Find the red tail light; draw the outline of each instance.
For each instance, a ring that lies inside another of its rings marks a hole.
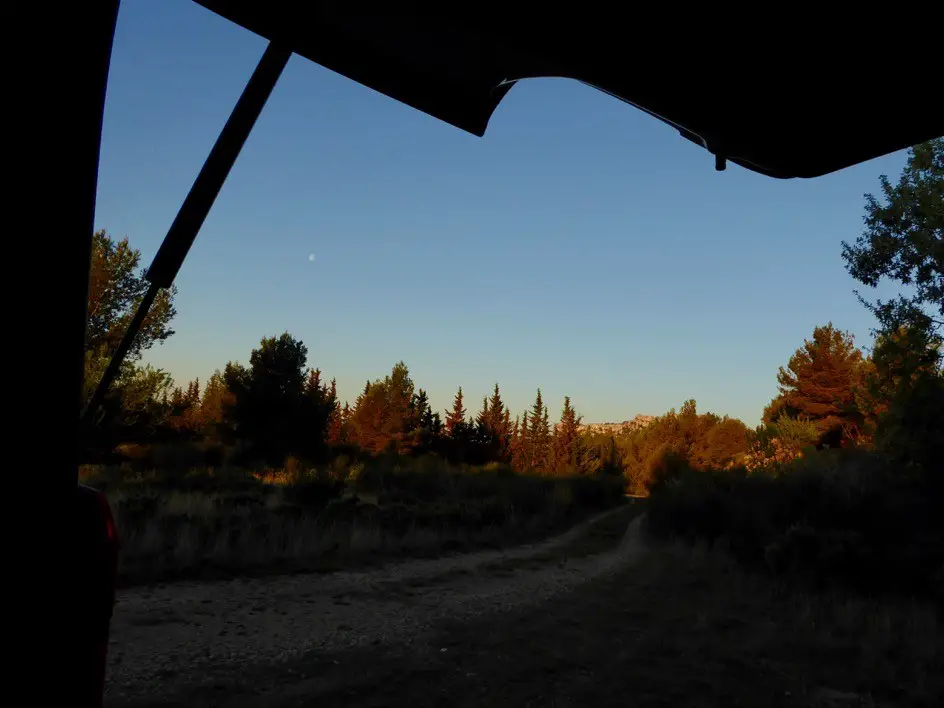
[[[105,524],[107,540],[117,546],[119,542],[118,533],[111,510],[106,497],[103,493],[100,492],[96,495],[99,502],[102,514],[102,518]]]

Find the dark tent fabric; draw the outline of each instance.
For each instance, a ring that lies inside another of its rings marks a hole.
[[[779,178],[819,176],[944,134],[944,113],[923,97],[937,79],[934,61],[911,60],[907,72],[885,63],[874,40],[840,47],[835,28],[824,27],[822,18],[803,18],[791,23],[780,17],[765,24],[761,33],[723,25],[707,12],[684,23],[642,18],[635,10],[592,1],[567,6],[541,5],[538,12],[523,16],[519,6],[494,3],[445,4],[448,10],[407,12],[407,5],[283,0],[194,0],[210,10],[321,65],[471,133],[482,136],[495,109],[517,80],[538,77],[566,77],[589,84],[655,116],[710,152],[756,172]],[[894,74],[895,97],[883,96],[882,69]]]

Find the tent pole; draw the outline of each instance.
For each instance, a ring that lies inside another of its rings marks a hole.
[[[275,42],[270,42],[216,141],[166,235],[145,277],[151,283],[96,389],[82,413],[82,421],[85,426],[92,421],[146,317],[149,309],[161,288],[170,288],[181,266],[239,154],[288,61],[292,54],[292,50]]]

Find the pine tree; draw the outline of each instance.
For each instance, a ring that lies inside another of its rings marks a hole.
[[[560,422],[555,428],[554,435],[554,468],[556,472],[561,473],[576,471],[579,463],[579,446],[580,442],[579,427],[581,420],[571,405],[570,396],[565,396]]]
[[[530,452],[530,459],[529,466],[538,470],[545,470],[548,465],[550,454],[550,435],[548,413],[539,387],[530,415],[530,429],[528,433]]]
[[[310,395],[320,395],[322,390],[320,369],[309,369],[305,386],[305,392]]]
[[[406,452],[412,448],[413,402],[415,388],[406,365],[401,361],[394,366],[390,374],[381,381],[369,382],[357,402],[352,417],[354,441],[366,450],[376,453],[387,451],[394,452]]]
[[[351,440],[350,427],[351,429],[352,409],[348,401],[346,401],[340,413],[340,418],[338,444],[348,444]]]
[[[278,337],[263,338],[258,348],[251,353],[249,368],[230,362],[223,375],[226,385],[234,397],[234,404],[226,407],[226,416],[238,436],[250,443],[254,454],[272,464],[281,464],[287,455],[309,455],[309,445],[316,442],[323,443],[323,427],[314,435],[309,403],[306,396],[307,368],[307,346],[286,332]]]
[[[415,419],[413,431],[415,442],[414,452],[433,450],[437,445],[441,429],[441,423],[438,413],[433,414],[426,391],[420,388],[413,400],[413,415]]]
[[[825,326],[815,328],[812,339],[805,341],[789,360],[787,367],[781,367],[777,377],[780,393],[764,411],[764,421],[772,424],[780,415],[811,420],[820,432],[820,443],[834,445],[856,439],[863,422],[863,415],[857,408],[855,395],[863,374],[863,356],[855,346],[852,335],[838,330],[830,323]]]
[[[488,403],[488,422],[491,429],[499,437],[507,435],[507,431],[503,429],[505,417],[506,408],[501,397],[498,383],[495,383],[492,395]]]
[[[223,422],[225,405],[232,402],[228,397],[229,392],[224,381],[222,373],[217,369],[207,381],[202,397],[200,409],[201,424],[205,434],[215,438],[220,437],[223,432],[221,427]]]
[[[328,399],[331,405],[331,410],[326,435],[326,441],[329,446],[336,446],[343,443],[343,412],[338,401],[337,392],[336,379],[332,378],[328,391]]]
[[[476,418],[476,426],[480,433],[484,435],[491,431],[491,416],[489,408],[489,401],[487,397],[483,397],[483,406]]]
[[[513,456],[513,465],[517,471],[525,471],[531,466],[531,443],[529,435],[530,424],[528,411],[524,411],[522,417],[515,443],[515,448]]]
[[[453,435],[456,426],[465,426],[467,412],[463,405],[463,394],[461,385],[455,397],[452,410],[447,412],[446,417],[445,424],[446,434]]]
[[[502,419],[499,442],[502,461],[509,462],[511,458],[512,428],[510,417],[510,408],[504,407],[504,414]]]
[[[494,457],[495,461],[506,461],[510,455],[510,436],[511,432],[510,421],[510,412],[502,400],[498,383],[496,383],[491,397],[488,402],[487,411],[488,428],[491,432],[495,446]]]

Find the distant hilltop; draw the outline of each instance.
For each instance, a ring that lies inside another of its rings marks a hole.
[[[620,422],[590,423],[584,424],[579,427],[580,432],[601,433],[616,434],[624,432],[628,432],[648,426],[657,417],[650,415],[637,415],[633,419]]]

